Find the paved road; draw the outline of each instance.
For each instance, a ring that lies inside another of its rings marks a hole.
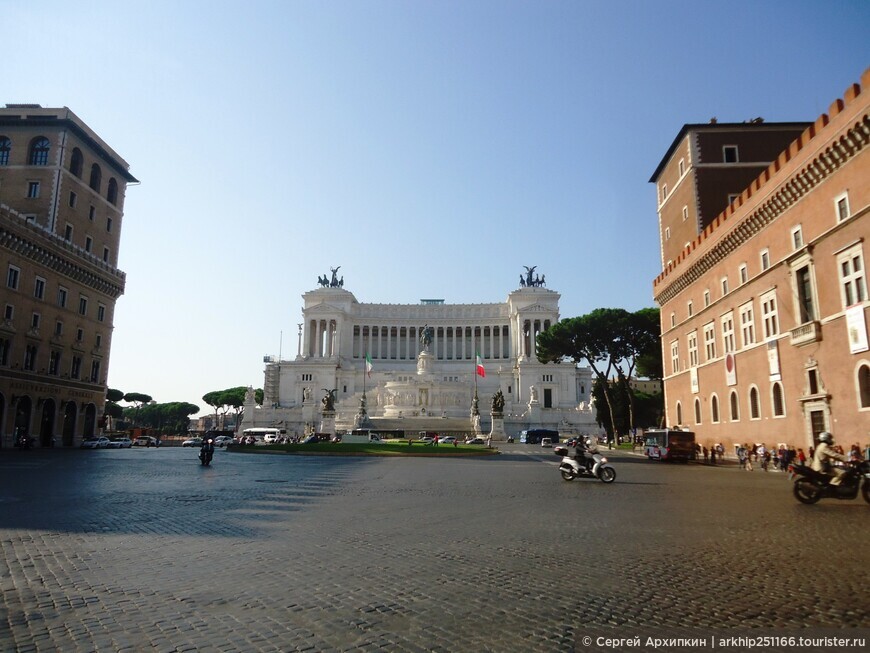
[[[798,505],[783,474],[689,465],[664,465],[621,453],[614,459],[620,476],[612,486],[586,480],[565,483],[558,476],[554,454],[530,445],[506,445],[501,456],[459,460],[273,456],[217,452],[212,468],[199,467],[195,450],[178,448],[99,451],[0,451],[0,545],[6,564],[0,570],[0,651],[542,651],[619,650],[594,647],[598,637],[724,637],[753,629],[757,635],[793,634],[807,628],[830,628],[842,634],[870,636],[868,506],[859,501]]]

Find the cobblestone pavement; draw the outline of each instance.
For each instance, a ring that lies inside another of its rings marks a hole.
[[[593,480],[561,481],[552,452],[525,445],[505,445],[501,456],[456,460],[249,455],[217,451],[212,468],[199,467],[194,449],[0,451],[0,630],[0,651],[591,651],[583,637],[731,636],[748,628],[767,636],[826,627],[845,634],[870,635],[868,505],[859,500],[804,506],[794,501],[786,474],[693,465],[667,465],[624,454],[613,454],[619,478],[610,486]]]

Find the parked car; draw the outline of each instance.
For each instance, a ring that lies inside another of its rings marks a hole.
[[[264,442],[267,444],[273,444],[277,443],[279,439],[279,435],[274,433],[267,433],[264,437]]]
[[[421,443],[428,445],[433,444],[434,440],[434,438],[427,436],[426,436],[416,440]]]
[[[482,438],[476,437],[474,438],[466,439],[465,444],[478,445],[484,445],[486,441]]]
[[[439,444],[454,444],[457,442],[457,438],[453,436],[447,436],[439,438]]]
[[[551,438],[542,438],[541,441],[541,446],[544,447],[552,447],[553,443]]]
[[[198,437],[194,437],[186,440],[182,442],[182,447],[200,447],[202,444],[202,438]]]
[[[138,436],[133,442],[133,446],[157,447],[160,446],[160,442],[155,437],[151,436]]]
[[[217,447],[224,447],[230,444],[234,443],[234,439],[229,436],[217,436],[214,440],[214,445]]]
[[[98,438],[90,438],[85,440],[81,443],[80,448],[106,448],[110,445],[110,440],[105,437],[100,437]]]
[[[107,446],[110,448],[130,448],[132,445],[132,441],[126,436],[112,438]]]

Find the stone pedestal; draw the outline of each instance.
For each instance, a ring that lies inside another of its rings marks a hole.
[[[541,424],[542,414],[542,409],[540,403],[536,400],[534,400],[529,403],[527,414],[530,428],[536,428]]]
[[[331,438],[336,435],[335,412],[333,411],[323,411],[321,414],[321,423],[319,433],[329,434]]]
[[[499,441],[505,441],[507,438],[504,429],[504,421],[503,414],[499,413],[492,413],[492,427],[489,436],[492,440]]]

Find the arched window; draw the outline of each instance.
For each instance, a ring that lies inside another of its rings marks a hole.
[[[4,166],[8,165],[9,157],[11,150],[11,141],[8,137],[0,136],[0,166]]]
[[[730,395],[730,417],[731,421],[739,421],[739,416],[738,397],[736,391],[732,391]]]
[[[759,394],[757,388],[753,386],[750,390],[749,394],[750,414],[750,419],[760,419],[760,409]]]
[[[713,423],[719,423],[719,407],[718,396],[714,394],[711,397],[711,418]]]
[[[48,159],[50,148],[50,143],[48,139],[44,137],[36,137],[31,143],[29,159],[29,164],[32,165],[43,166],[48,164]]]
[[[784,403],[782,385],[778,382],[774,382],[772,389],[772,397],[773,413],[775,417],[780,417],[784,416]]]
[[[858,381],[860,401],[861,408],[870,408],[870,365],[865,364],[860,367],[858,371]]]
[[[118,186],[117,182],[113,176],[108,182],[107,195],[107,200],[113,205],[117,205]]]
[[[70,172],[77,177],[81,179],[83,171],[83,157],[82,153],[78,148],[74,148],[72,154],[70,164]]]
[[[700,401],[697,397],[694,402],[695,424],[701,424],[701,406]]]
[[[96,163],[92,165],[90,176],[89,186],[95,191],[99,193],[101,188],[101,171],[99,166]]]
[[[682,410],[681,403],[678,401],[676,405],[676,421],[677,425],[682,424]]]

